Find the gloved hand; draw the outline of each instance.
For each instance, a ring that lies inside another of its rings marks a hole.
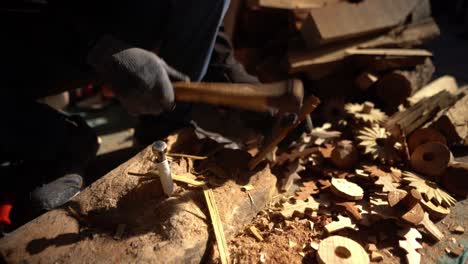
[[[89,53],[87,59],[88,63],[98,72],[105,81],[109,82],[117,97],[128,111],[132,114],[152,114],[156,115],[165,110],[172,110],[174,103],[174,92],[170,79],[182,81],[189,81],[188,77],[169,66],[163,60],[153,53],[140,48],[132,47],[110,36],[104,36],[96,43]]]

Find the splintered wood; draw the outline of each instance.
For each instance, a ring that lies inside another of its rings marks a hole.
[[[230,263],[229,257],[229,253],[222,222],[219,213],[217,206],[215,197],[212,189],[205,187],[204,186],[203,191],[207,204],[210,216],[211,221],[215,235],[218,248],[220,256],[221,263],[226,264]]]

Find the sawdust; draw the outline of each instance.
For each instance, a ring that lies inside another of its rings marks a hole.
[[[303,261],[303,257],[299,253],[303,252],[307,255],[306,258],[312,260],[315,258],[311,251],[305,253],[302,247],[309,242],[313,232],[301,223],[292,223],[290,227],[285,228],[283,232],[274,233],[264,236],[264,242],[259,242],[252,236],[246,232],[246,233],[231,240],[229,248],[230,249],[231,259],[233,263],[259,263],[262,254],[265,256],[265,263],[300,263]]]

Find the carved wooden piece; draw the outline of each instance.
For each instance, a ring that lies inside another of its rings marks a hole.
[[[317,252],[317,258],[319,263],[324,264],[333,264],[337,263],[344,264],[369,264],[369,257],[364,249],[361,245],[354,241],[348,238],[340,236],[332,236],[327,238],[320,242],[318,251]]]
[[[421,262],[421,255],[415,250],[418,249],[422,249],[422,245],[415,239],[420,239],[423,237],[422,236],[417,230],[413,228],[408,228],[410,229],[403,230],[400,233],[401,236],[405,238],[405,240],[400,240],[399,243],[400,247],[406,251],[407,253],[406,257],[407,261],[408,264],[420,264]]]
[[[419,146],[415,149],[411,155],[411,165],[414,170],[425,175],[432,176],[440,176],[446,169],[450,163],[452,161],[453,157],[450,151],[446,145],[436,142],[430,142]]]
[[[430,142],[437,142],[446,145],[447,141],[443,135],[435,129],[431,128],[422,128],[414,131],[408,138],[408,147],[411,154],[418,146]]]
[[[418,224],[423,227],[428,234],[436,241],[438,242],[442,240],[444,237],[444,235],[432,221],[430,220],[429,215],[426,211],[424,214],[423,220]]]
[[[351,200],[360,200],[363,198],[364,192],[362,188],[358,185],[345,179],[342,179],[332,178],[331,183],[331,191],[336,195],[343,198]]]
[[[347,228],[352,229],[356,229],[356,225],[352,223],[352,221],[349,217],[345,217],[340,215],[338,215],[338,221],[334,221],[328,224],[324,227],[326,231],[330,234],[331,234],[344,229]]]
[[[399,214],[402,219],[409,223],[416,225],[422,222],[424,217],[424,211],[419,203],[421,199],[421,195],[416,189],[412,189],[408,192],[402,190],[394,191],[389,193],[387,198],[390,206],[395,207]]]
[[[466,146],[468,145],[468,93],[459,100],[451,107],[443,111],[436,116],[437,120],[431,124],[431,128],[432,127],[438,130],[445,135],[449,144],[462,144]]]

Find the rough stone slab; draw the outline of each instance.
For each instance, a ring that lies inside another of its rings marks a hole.
[[[18,263],[25,261],[32,263],[150,263],[158,262],[171,263],[199,263],[205,255],[209,244],[215,238],[208,232],[211,228],[202,191],[195,189],[185,190],[168,199],[164,197],[158,180],[145,181],[142,177],[128,175],[129,173],[144,174],[153,166],[148,158],[150,150],[146,149],[105,176],[86,189],[69,203],[61,208],[49,212],[37,218],[0,240],[0,261],[2,257],[7,263]],[[224,150],[215,155],[216,159],[227,160],[226,166],[238,166],[237,173],[220,187],[214,189],[215,195],[228,239],[238,231],[256,215],[270,200],[275,191],[276,178],[271,175],[268,166],[257,172],[248,172],[246,168],[247,161],[250,157],[247,153],[237,150]],[[171,162],[173,173],[185,173],[187,164]],[[120,240],[113,239],[118,224],[125,224],[125,230]],[[255,187],[250,192],[254,205],[246,192],[240,188],[247,183]]]

